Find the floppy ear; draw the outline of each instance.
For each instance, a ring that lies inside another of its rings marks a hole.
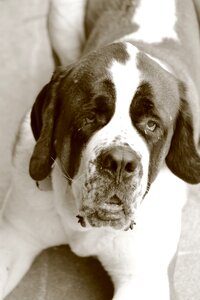
[[[48,176],[51,170],[51,167],[56,157],[56,154],[54,148],[54,131],[55,123],[59,108],[57,98],[57,91],[60,81],[63,76],[61,72],[55,72],[51,80],[41,91],[37,97],[35,102],[32,108],[31,117],[31,126],[34,136],[37,141],[30,161],[29,170],[30,175],[34,180],[38,181],[42,180]]]
[[[192,184],[196,184],[200,182],[200,156],[197,151],[194,140],[193,135],[192,115],[190,111],[188,103],[184,100],[181,100],[181,106],[180,111],[177,118],[175,130],[174,134],[172,138],[171,145],[169,152],[166,158],[166,162],[168,167],[174,174],[182,179],[187,182]]]

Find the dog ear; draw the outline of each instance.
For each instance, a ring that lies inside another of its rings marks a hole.
[[[31,115],[31,126],[34,136],[37,141],[30,161],[29,170],[30,175],[34,180],[39,181],[45,179],[49,174],[51,170],[52,165],[56,157],[54,146],[54,130],[56,118],[58,114],[59,106],[58,108],[57,93],[58,87],[63,76],[62,70],[57,70],[52,77],[51,81],[43,88],[37,97],[35,102],[32,108]]]
[[[172,138],[171,145],[169,152],[166,158],[166,162],[168,167],[174,174],[182,179],[187,182],[192,184],[196,184],[200,182],[200,156],[197,151],[194,140],[194,133],[192,121],[192,114],[189,108],[188,104],[185,100],[181,100],[181,107],[177,118],[175,130]]]

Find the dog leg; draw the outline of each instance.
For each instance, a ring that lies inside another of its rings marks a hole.
[[[61,64],[66,65],[72,63],[78,59],[81,53],[82,47],[84,40],[84,18],[85,12],[86,0],[51,0],[50,6],[49,17],[49,33],[53,48],[57,54],[60,60]]]
[[[128,253],[125,255],[123,255],[123,249],[118,251],[118,255],[114,258],[114,254],[106,259],[104,255],[104,257],[99,257],[99,259],[111,277],[112,281],[113,281],[115,293],[114,294],[113,300],[131,300],[135,299],[140,300],[146,300],[150,299],[159,300],[170,300],[170,293],[168,280],[167,267],[161,266],[160,269],[155,256],[153,258],[151,255],[144,257],[143,255],[139,256]]]
[[[167,246],[158,240],[156,244],[156,236],[148,234],[147,238],[144,237],[142,232],[138,230],[136,224],[136,228],[132,231],[121,232],[105,230],[94,230],[73,234],[70,244],[71,249],[78,255],[83,256],[87,256],[89,255],[96,256],[110,276],[113,282],[115,292],[113,300],[131,300],[135,299],[140,300],[146,300],[150,299],[157,300],[170,300],[170,293],[168,277],[168,268],[173,250],[165,251],[161,251]]]
[[[24,198],[20,191],[14,185],[13,190],[10,189],[8,193],[5,206],[3,210],[0,222],[0,300],[4,299],[14,288],[28,270],[34,259],[40,252],[49,247],[62,244],[67,243],[67,239],[59,220],[58,216],[52,208],[51,192],[44,192],[44,197],[41,191],[37,188],[31,190],[25,195],[29,198]],[[37,199],[31,199],[37,203],[29,203],[31,193],[35,195],[41,203],[37,202]]]
[[[4,299],[14,288],[16,286],[27,271],[32,263],[36,255],[42,250],[40,245],[33,241],[31,237],[26,235],[19,231],[15,228],[8,222],[6,220],[2,220],[0,226],[0,300]]]
[[[43,250],[49,247],[62,244],[67,243],[67,239],[60,222],[59,218],[54,209],[52,198],[52,191],[47,191],[43,192],[38,189],[33,181],[28,176],[21,178],[18,170],[13,171],[13,175],[15,175],[12,182],[12,187],[8,192],[3,210],[1,214],[0,223],[0,300],[4,299],[15,287],[28,270],[36,256]],[[25,185],[27,189],[24,188]]]

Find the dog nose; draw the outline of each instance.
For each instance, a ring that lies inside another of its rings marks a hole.
[[[134,172],[137,167],[140,160],[139,156],[128,146],[118,146],[110,149],[101,155],[101,167],[106,171],[115,176],[118,183],[125,179],[129,178],[133,176]]]

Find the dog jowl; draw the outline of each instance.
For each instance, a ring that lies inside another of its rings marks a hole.
[[[165,70],[156,62],[129,43],[118,43],[109,45],[82,58],[78,63],[57,70],[53,76],[51,82],[43,88],[33,107],[31,117],[31,124],[36,143],[30,164],[30,174],[34,180],[42,180],[50,173],[55,159],[59,161],[62,171],[70,179],[66,184],[70,185],[78,212],[78,220],[82,226],[90,226],[97,227],[108,226],[118,229],[126,230],[133,227],[137,208],[144,198],[152,183],[165,161],[170,169],[178,176],[186,181],[193,183],[199,181],[199,171],[189,172],[193,169],[197,169],[200,162],[189,130],[190,118],[185,122],[181,109],[189,111],[186,100],[181,99],[180,92],[180,85],[174,77]],[[184,139],[184,144],[189,142],[190,135],[190,153],[185,154],[183,149],[179,153],[178,142],[179,138]],[[180,155],[189,155],[187,168],[183,170],[179,164]],[[176,148],[173,143],[177,143]]]

